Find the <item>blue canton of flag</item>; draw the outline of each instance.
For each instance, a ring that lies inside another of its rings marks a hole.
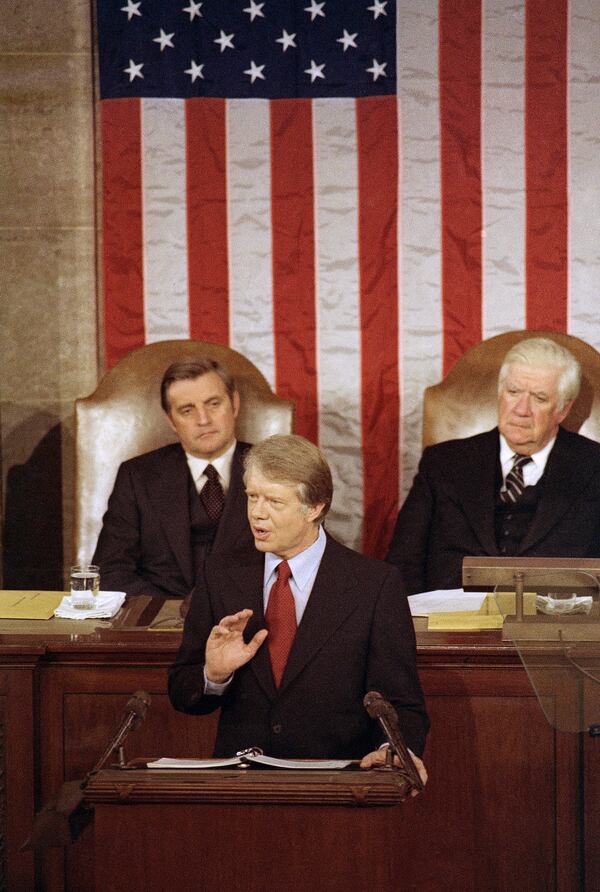
[[[263,0],[215,0],[167,2],[160,0],[97,0],[101,98],[151,97],[284,98],[351,97],[394,94],[396,86],[395,49],[396,0]]]

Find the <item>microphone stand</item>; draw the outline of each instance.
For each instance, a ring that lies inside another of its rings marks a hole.
[[[423,790],[424,786],[405,742],[399,726],[397,714],[393,706],[378,691],[371,691],[366,694],[363,700],[363,704],[371,718],[378,720],[386,737],[388,745],[386,752],[386,761],[383,770],[391,770],[398,771],[411,787],[419,791]],[[394,760],[395,755],[398,759],[399,766],[395,765]]]
[[[83,780],[73,780],[64,782],[57,794],[36,813],[30,838],[21,846],[21,851],[51,847],[66,846],[76,839],[89,822],[91,811],[82,806],[85,789],[91,779],[103,766],[113,751],[118,750],[119,767],[126,767],[123,747],[123,743],[130,731],[138,728],[144,720],[151,697],[143,691],[138,691],[127,702],[123,717],[105,750],[92,769],[85,776]]]

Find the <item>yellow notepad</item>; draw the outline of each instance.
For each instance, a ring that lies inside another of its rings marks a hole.
[[[480,613],[468,611],[461,611],[459,612],[454,612],[430,614],[428,621],[428,629],[431,631],[478,631],[502,629],[503,623],[503,618],[500,614],[492,615],[485,615]]]
[[[0,619],[14,619],[47,620],[51,618],[66,592],[46,591],[30,591],[2,590],[0,594]]]

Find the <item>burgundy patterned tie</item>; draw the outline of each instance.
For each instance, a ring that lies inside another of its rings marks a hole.
[[[516,503],[520,497],[524,489],[523,466],[534,460],[530,456],[514,454],[514,462],[506,477],[505,484],[500,493],[500,498],[505,504]]]
[[[265,620],[269,633],[267,640],[275,684],[279,687],[295,635],[297,626],[294,599],[289,582],[291,571],[287,560],[278,565],[278,576],[270,591]]]
[[[222,513],[224,505],[224,494],[218,473],[212,465],[208,464],[204,470],[207,480],[200,492],[200,497],[203,504],[211,521],[218,521]]]

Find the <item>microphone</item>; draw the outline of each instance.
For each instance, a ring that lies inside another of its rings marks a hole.
[[[138,729],[144,720],[151,701],[150,695],[141,690],[134,693],[127,702],[120,722],[106,749],[94,767],[85,777],[84,786],[93,775],[99,771],[112,752],[119,749],[122,745],[130,731]]]
[[[21,851],[43,849],[49,847],[65,846],[76,839],[89,822],[91,811],[83,806],[84,792],[89,781],[102,767],[113,751],[120,748],[129,732],[140,727],[145,718],[151,699],[145,691],[137,691],[128,700],[119,724],[106,749],[92,770],[87,773],[83,780],[72,780],[64,783],[56,795],[36,813],[30,838],[21,847]],[[120,767],[125,765],[121,750]]]
[[[387,739],[392,756],[396,754],[400,762],[400,771],[412,787],[420,791],[424,786],[406,745],[399,726],[397,713],[394,707],[378,691],[370,691],[364,697],[363,704],[370,717],[379,721]]]

